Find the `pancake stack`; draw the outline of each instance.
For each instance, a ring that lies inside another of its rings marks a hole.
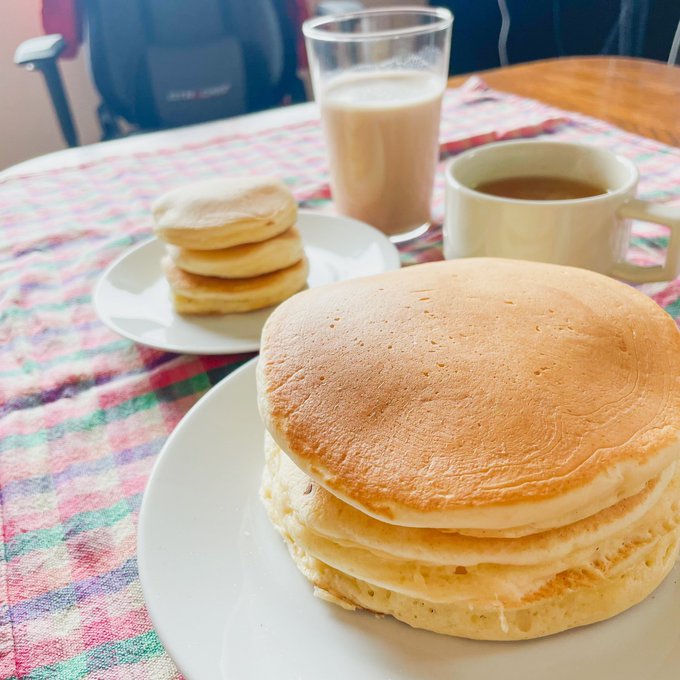
[[[672,319],[643,293],[593,272],[554,265],[491,259],[468,259],[419,266],[306,291],[278,307],[264,329],[258,372],[258,404],[267,430],[261,495],[270,518],[283,537],[297,566],[314,585],[316,595],[341,605],[391,615],[415,627],[474,639],[509,640],[533,638],[606,619],[641,601],[658,586],[676,562],[680,540],[680,335]]]
[[[188,314],[219,314],[249,311],[277,304],[305,287],[308,269],[299,232],[296,227],[297,205],[289,190],[278,180],[267,177],[241,177],[208,180],[187,185],[169,192],[157,200],[152,208],[156,235],[167,244],[167,255],[163,261],[163,268],[173,294],[174,307],[178,312]]]

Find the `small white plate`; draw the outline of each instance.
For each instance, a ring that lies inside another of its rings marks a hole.
[[[261,330],[273,307],[252,312],[219,316],[181,316],[173,310],[169,288],[160,265],[165,246],[155,238],[130,249],[109,266],[98,282],[93,295],[94,308],[103,322],[119,334],[136,342],[166,351],[195,354],[223,354],[253,351],[259,348]],[[388,238],[367,224],[349,218],[304,211],[300,211],[297,225],[301,233],[310,268],[307,285],[313,287],[336,281],[398,269],[400,264],[398,251]]]
[[[152,473],[141,508],[138,536],[139,574],[151,618],[164,645],[188,680],[347,680],[545,680],[642,680],[677,680],[680,663],[680,567],[676,567],[659,589],[643,603],[608,621],[535,641],[502,643],[467,641],[413,629],[388,617],[380,619],[364,612],[348,612],[313,597],[311,585],[299,574],[278,534],[270,525],[257,495],[263,462],[263,428],[256,408],[255,363],[251,361],[218,384],[186,415],[167,442]]]

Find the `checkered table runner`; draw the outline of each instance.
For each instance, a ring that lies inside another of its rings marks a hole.
[[[224,136],[199,144],[170,147],[157,152],[115,157],[78,167],[7,178],[0,185],[0,485],[2,552],[0,559],[0,678],[60,678],[175,678],[180,676],[158,639],[146,612],[138,578],[135,549],[137,516],[146,480],[163,443],[184,413],[209,388],[248,359],[250,355],[206,357],[175,355],[139,346],[106,329],[96,318],[91,303],[91,288],[104,267],[127,248],[150,235],[149,204],[160,192],[187,181],[222,174],[272,173],[286,179],[304,208],[331,210],[319,123],[309,122],[248,135],[229,135],[226,121]],[[513,137],[540,137],[587,142],[607,147],[636,161],[641,173],[640,196],[680,203],[680,151],[580,115],[563,112],[536,102],[495,92],[473,79],[460,89],[446,93],[442,127],[442,160],[471,146]],[[658,263],[667,234],[660,227],[639,224],[633,256],[642,263]],[[402,249],[404,264],[441,259],[441,231],[434,228],[423,240]],[[680,282],[647,286],[646,290],[675,317],[680,316]],[[435,218],[442,219],[443,179],[439,172],[433,207]]]

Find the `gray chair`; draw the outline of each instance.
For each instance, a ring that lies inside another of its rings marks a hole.
[[[121,136],[121,121],[136,130],[153,130],[207,121],[277,106],[283,101],[304,101],[304,90],[296,75],[295,32],[279,0],[118,0],[82,0],[93,80],[101,98],[98,114],[103,140]],[[64,138],[69,146],[78,145],[78,138],[57,61],[66,44],[60,35],[52,35],[31,39],[21,44],[16,51],[15,64],[43,73]]]

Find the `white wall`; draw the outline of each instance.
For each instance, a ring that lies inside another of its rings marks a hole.
[[[22,40],[43,34],[40,20],[40,0],[0,0],[0,170],[15,163],[65,147],[41,73],[27,71],[14,65],[13,56],[17,46]],[[97,97],[89,76],[86,56],[81,52],[76,59],[61,62],[62,73],[82,144],[98,141],[99,131],[96,116]]]

